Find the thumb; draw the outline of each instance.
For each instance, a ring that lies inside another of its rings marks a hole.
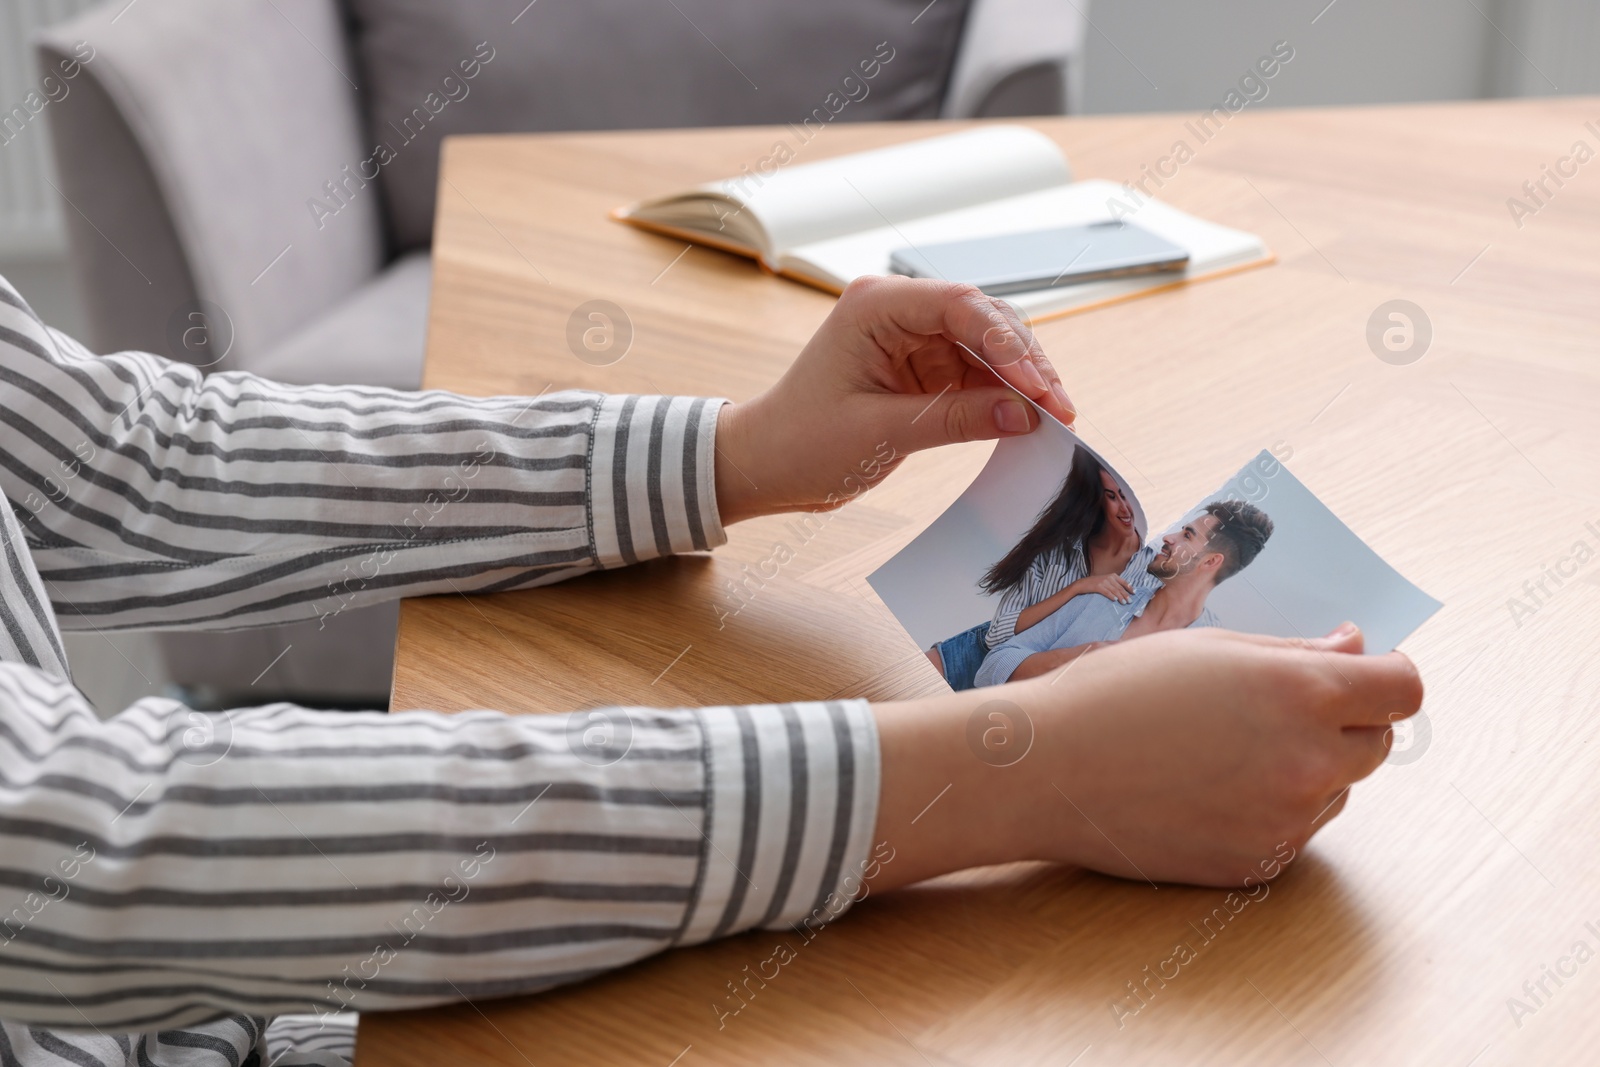
[[[1323,651],[1356,654],[1362,654],[1364,647],[1364,640],[1361,630],[1352,622],[1346,622],[1325,636],[1308,642],[1313,647]]]
[[[960,442],[1018,436],[1031,432],[1039,423],[1039,415],[1032,405],[1011,389],[1000,386],[949,389],[931,399],[925,394],[884,396],[882,400],[887,406],[885,425],[890,428],[891,441],[899,451],[910,452]]]

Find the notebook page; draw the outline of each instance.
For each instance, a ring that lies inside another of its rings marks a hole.
[[[1060,185],[1070,180],[1068,165],[1055,143],[1039,132],[1023,126],[998,125],[782,168],[767,177],[757,174],[703,185],[702,190],[719,192],[743,203],[763,224],[770,248],[779,253],[807,244],[950,211],[960,207]]]

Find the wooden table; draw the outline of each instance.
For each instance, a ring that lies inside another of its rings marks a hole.
[[[1263,899],[1201,935],[1224,894],[1027,866],[969,873],[867,903],[821,935],[722,1030],[711,1009],[744,966],[768,957],[779,936],[762,932],[657,958],[620,974],[543,997],[363,1019],[359,1064],[864,1064],[1474,1064],[1569,1062],[1600,1054],[1600,962],[1560,962],[1578,939],[1600,953],[1600,557],[1575,563],[1574,545],[1600,546],[1600,162],[1587,163],[1518,228],[1506,203],[1581,140],[1599,148],[1600,100],[1575,100],[1243,113],[1160,190],[1176,206],[1266,236],[1280,265],[1043,325],[1037,332],[1068,380],[1086,436],[1121,466],[1156,520],[1182,510],[1263,445],[1288,445],[1292,469],[1384,556],[1447,604],[1406,646],[1427,678],[1430,739],[1412,762],[1383,768]],[[567,386],[747,397],[773,381],[832,306],[830,297],[759,273],[750,263],[608,222],[612,206],[734,172],[765,155],[783,130],[733,130],[455,139],[446,143],[426,384],[473,393],[528,393]],[[712,558],[676,558],[530,593],[408,601],[401,615],[394,706],[555,711],[605,701],[663,704],[928,693],[941,684],[861,579],[943,509],[982,465],[987,445],[918,456],[878,491],[837,515],[724,631],[715,625],[725,582],[789,536],[781,520],[744,523]],[[1134,180],[1185,137],[1184,115],[1038,120],[1082,175]],[[598,368],[573,357],[564,340],[568,314],[591,298],[623,306],[636,333],[626,359]],[[1408,366],[1379,360],[1365,340],[1369,315],[1396,297],[1420,304],[1433,325],[1431,348]],[[801,152],[801,160],[932,134],[945,125],[834,127]],[[1187,940],[1198,955],[1141,1003],[1128,993]],[[1556,965],[1571,972],[1535,1003],[1522,987]]]

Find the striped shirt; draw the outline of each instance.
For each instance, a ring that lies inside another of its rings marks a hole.
[[[991,651],[1015,636],[1019,616],[1026,609],[1058,593],[1074,582],[1088,576],[1089,564],[1082,543],[1078,542],[1067,548],[1056,546],[1034,558],[1022,580],[1003,594],[986,636],[986,644]],[[1120,575],[1132,588],[1135,594],[1151,592],[1160,587],[1160,580],[1149,574],[1139,552],[1135,552]]]
[[[533,400],[275,384],[241,373],[210,374],[139,352],[97,356],[42,323],[0,278],[0,488],[4,494],[0,603],[0,1019],[0,1063],[243,1063],[340,1063],[349,1053],[350,1013],[538,991],[621,966],[661,950],[759,927],[815,924],[843,912],[867,868],[877,804],[878,754],[871,712],[863,701],[688,709],[611,708],[566,715],[321,713],[281,704],[209,716],[151,697],[102,722],[71,683],[60,630],[221,629],[318,618],[397,596],[526,588],[725,541],[713,494],[717,400],[560,393]]]

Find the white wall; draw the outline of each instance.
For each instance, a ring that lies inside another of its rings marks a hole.
[[[1600,92],[1600,6],[1593,0],[1390,0],[1223,0],[1093,0],[1085,9],[1092,24],[1087,41],[1084,112],[1108,112],[1199,109],[1220,99],[1253,61],[1283,39],[1295,47],[1295,59],[1271,84],[1266,106],[1345,104],[1461,99],[1506,95],[1545,95],[1560,92]]]
[[[1521,52],[1505,46],[1500,50],[1491,76],[1491,91],[1497,95],[1549,95],[1557,93],[1600,93],[1600,5],[1593,0],[1506,0],[1507,19],[1499,23]]]

